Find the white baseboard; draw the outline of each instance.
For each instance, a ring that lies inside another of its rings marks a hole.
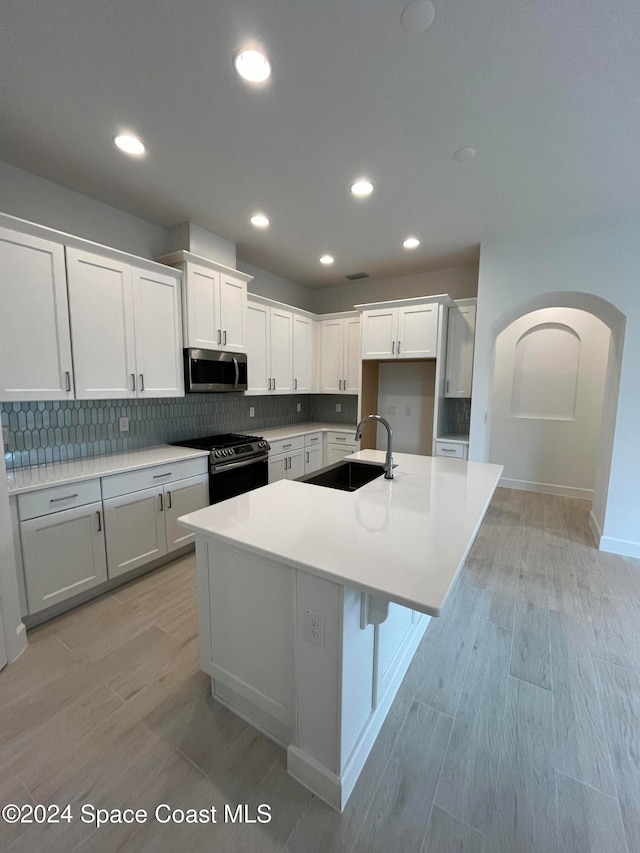
[[[640,558],[640,542],[629,540],[625,540],[612,537],[601,536],[599,545],[599,549],[603,551],[629,557]]]
[[[593,490],[567,486],[514,479],[505,478],[501,478],[499,482],[499,487],[543,493],[587,500],[591,501],[593,498]]]
[[[287,749],[287,770],[289,774],[326,803],[338,811],[342,811],[343,803],[342,784],[340,778],[306,752],[295,746],[291,745]]]
[[[592,510],[589,511],[588,520],[590,529],[594,537],[596,543],[596,547],[600,549],[600,544],[602,537],[602,531],[598,522]]]

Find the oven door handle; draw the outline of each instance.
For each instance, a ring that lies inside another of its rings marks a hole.
[[[268,454],[262,454],[243,461],[233,461],[217,465],[211,466],[211,474],[220,473],[255,464],[264,461],[266,462],[268,458]]]
[[[239,381],[239,366],[237,358],[234,356],[232,359],[235,369],[235,373],[234,388],[238,387]],[[226,336],[226,331],[225,333],[225,338]]]

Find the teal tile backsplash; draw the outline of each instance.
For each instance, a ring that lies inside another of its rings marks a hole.
[[[240,394],[192,394],[181,398],[134,400],[70,401],[0,403],[0,417],[3,429],[9,429],[5,446],[5,461],[7,469],[11,469],[57,461],[119,452],[217,433],[232,432],[256,433],[269,428],[311,421],[355,424],[357,417],[357,397],[349,395],[306,395],[247,397]],[[121,417],[129,417],[129,432],[120,432],[118,424]],[[255,417],[249,418],[249,406],[255,407]],[[335,412],[338,401],[343,409],[340,413]],[[301,403],[301,412],[297,412],[297,403]]]

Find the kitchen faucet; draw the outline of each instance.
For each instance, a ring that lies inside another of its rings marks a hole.
[[[362,428],[365,423],[370,420],[374,420],[380,422],[386,428],[388,436],[387,443],[387,449],[384,467],[384,478],[389,479],[393,479],[392,435],[392,430],[388,421],[379,415],[368,415],[361,419],[356,428],[356,440],[360,440],[362,435]]]

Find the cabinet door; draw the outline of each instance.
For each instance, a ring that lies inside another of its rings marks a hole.
[[[75,372],[76,394],[77,399],[115,399],[135,397],[137,388],[131,267],[121,262],[67,247],[66,251],[72,340]]]
[[[343,320],[344,326],[344,379],[342,387],[343,391],[347,393],[358,393],[360,388],[361,360],[360,333],[360,322],[359,318],[348,318]]]
[[[102,505],[100,501],[90,504],[28,520],[20,523],[24,569],[29,614],[33,614],[76,595],[107,580],[107,575]]]
[[[378,656],[377,655],[376,692],[376,700],[380,703],[397,671],[399,663],[403,656],[409,643],[414,636],[415,628],[412,610],[392,602],[389,606],[389,612],[386,620],[376,627]]]
[[[270,310],[267,306],[249,301],[247,305],[246,325],[247,329],[247,361],[248,383],[247,394],[266,394],[270,389]]]
[[[433,303],[425,305],[398,308],[398,336],[396,353],[398,358],[435,358],[437,350],[437,336],[439,303]]]
[[[195,534],[178,525],[177,521],[179,517],[198,510],[209,505],[209,474],[205,474],[174,482],[165,486],[164,503],[167,551],[170,552],[194,541]]]
[[[305,473],[305,453],[304,449],[300,449],[291,452],[285,456],[287,461],[286,466],[286,479],[293,480],[301,476]]]
[[[346,457],[356,452],[356,449],[352,447],[345,447],[337,445],[329,444],[327,446],[327,457],[326,464],[329,465],[340,461]]]
[[[476,306],[470,306],[453,307],[449,309],[446,366],[445,397],[470,398],[471,394],[476,310]]]
[[[270,308],[270,358],[272,385],[271,390],[277,393],[291,393],[293,389],[292,364],[292,336],[293,320],[292,313],[282,309]]]
[[[110,579],[132,570],[165,554],[167,550],[165,533],[164,510],[165,500],[162,486],[104,500],[104,507],[108,572]]]
[[[322,445],[305,448],[305,460],[304,473],[307,474],[322,468]]]
[[[231,276],[220,274],[220,322],[222,330],[222,340],[223,348],[232,351],[245,351],[246,343],[245,324],[247,301],[247,286],[245,282]]]
[[[184,291],[184,347],[211,349],[220,349],[222,345],[222,329],[220,321],[220,278],[219,273],[202,266],[189,262],[185,264]]]
[[[180,308],[180,282],[174,277],[149,272],[133,268],[133,284],[135,331],[135,342],[138,395],[144,397],[172,397],[184,395],[184,386]]]
[[[73,399],[72,363],[64,253],[64,248],[60,245],[5,229],[0,227],[0,372],[0,400],[11,401],[54,400]]]
[[[330,393],[339,393],[342,389],[344,366],[344,331],[342,319],[334,320],[326,320],[321,322],[321,372],[320,376],[321,392]]]
[[[362,359],[371,359],[393,358],[396,354],[397,332],[397,308],[386,308],[366,311],[362,315]]]
[[[293,313],[293,392],[312,392],[312,335],[313,325],[311,319]]]
[[[269,456],[268,463],[268,480],[269,484],[286,478],[285,460],[287,455],[283,454],[277,454],[273,456]]]

